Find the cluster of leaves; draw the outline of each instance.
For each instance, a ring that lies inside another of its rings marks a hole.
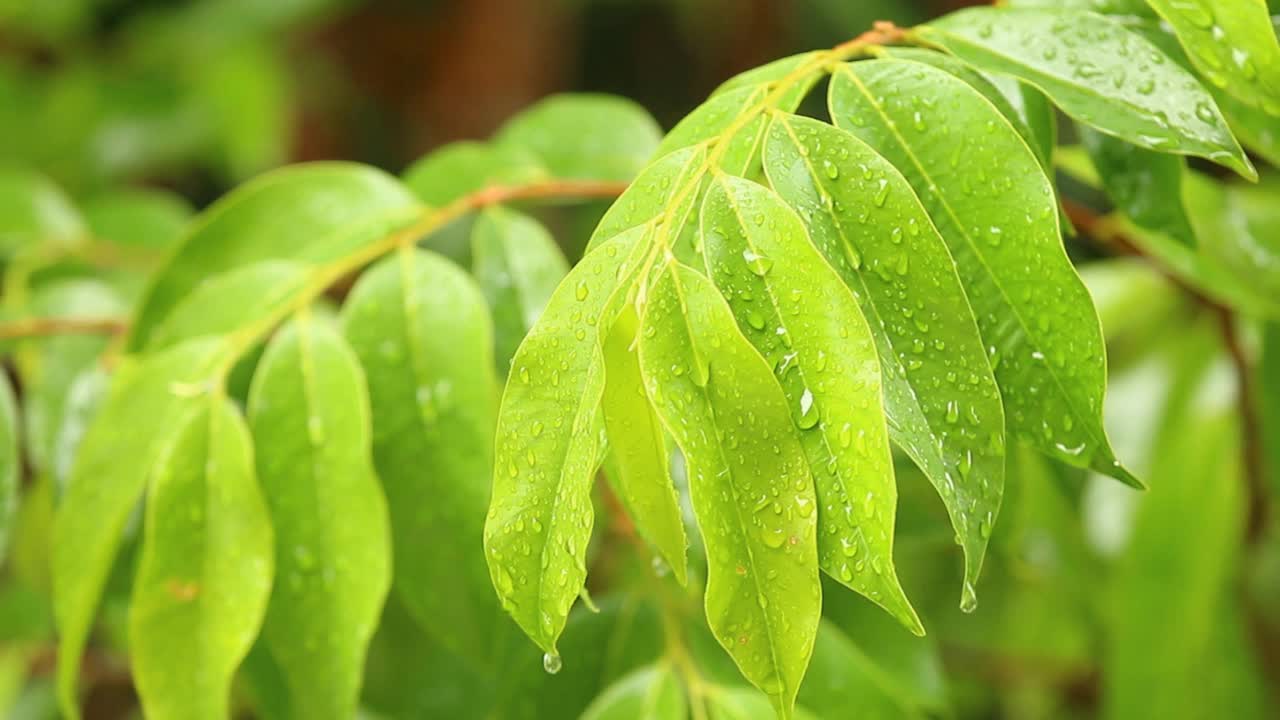
[[[1207,297],[1247,316],[1275,319],[1279,280],[1271,187],[1224,184],[1188,166],[1192,156],[1256,178],[1247,153],[1277,162],[1280,53],[1263,4],[1111,0],[968,9],[908,31],[886,26],[835,48],[782,59],[729,80],[664,138],[646,113],[622,100],[590,96],[553,97],[511,120],[490,142],[447,145],[395,177],[365,166],[331,163],[290,167],[252,180],[195,217],[180,201],[155,191],[111,193],[76,206],[46,181],[23,171],[0,175],[5,317],[16,323],[128,324],[127,335],[24,339],[11,347],[21,398],[0,382],[0,534],[15,520],[12,572],[28,588],[52,587],[61,710],[77,717],[81,659],[95,628],[126,650],[147,717],[228,717],[237,675],[262,717],[352,717],[358,704],[394,715],[545,717],[844,717],[855,703],[871,716],[915,717],[942,707],[935,660],[920,662],[925,615],[903,589],[894,560],[899,498],[918,474],[936,491],[946,515],[915,522],[954,539],[964,557],[960,607],[971,613],[988,545],[1030,548],[1041,525],[1061,530],[1068,510],[1042,496],[1057,471],[1041,458],[1140,485],[1117,460],[1102,424],[1108,365],[1098,311],[1062,246],[1065,213],[1052,170],[1104,191],[1120,212],[1089,230],[1133,239]],[[1199,399],[1208,357],[1178,345],[1156,460],[1138,457],[1144,477],[1192,479],[1228,451],[1238,429]],[[1197,579],[1174,613],[1195,620],[1222,606],[1241,490],[1232,484],[1202,508],[1208,542],[1178,576]],[[583,259],[571,270],[546,225],[513,203],[616,196],[604,217],[580,207],[557,219],[595,227]],[[1184,541],[1161,514],[1200,503],[1195,481],[1174,483],[1135,520],[1133,563]],[[1129,574],[1113,667],[1133,667],[1166,629],[1147,617],[1137,572]],[[1239,635],[1188,626],[1190,651],[1239,658]],[[415,697],[402,676],[406,666],[441,672],[457,700]],[[1118,718],[1143,713],[1148,697],[1121,683],[1107,705]],[[19,425],[35,483],[15,516]],[[827,82],[827,121],[797,114],[812,89]],[[1083,148],[1059,148],[1056,107],[1075,122]],[[589,667],[589,683],[556,685],[562,658]],[[634,578],[634,591],[590,600],[587,567],[595,588]],[[596,516],[612,538],[638,536],[637,549],[603,547]],[[1174,653],[1153,677],[1188,676]],[[529,667],[526,634],[546,653]],[[612,492],[595,492],[601,467]]]

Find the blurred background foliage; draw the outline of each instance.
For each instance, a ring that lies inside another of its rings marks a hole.
[[[454,140],[486,137],[512,114],[553,91],[605,91],[637,100],[667,129],[731,74],[792,52],[839,43],[882,19],[909,25],[970,3],[945,0],[195,0],[0,0],[0,169],[0,186],[48,178],[33,226],[73,242],[84,235],[115,241],[95,284],[65,284],[40,296],[48,315],[114,318],[123,313],[147,269],[192,212],[253,175],[286,163],[333,158],[367,162],[398,174],[428,150]],[[849,707],[849,718],[1272,718],[1280,716],[1280,543],[1273,525],[1242,546],[1250,511],[1242,478],[1240,388],[1215,312],[1140,259],[1111,259],[1084,238],[1067,242],[1099,304],[1112,363],[1106,422],[1122,459],[1153,487],[1145,495],[1014,448],[1010,453],[1007,494],[972,616],[956,609],[961,563],[941,504],[909,462],[899,462],[898,567],[930,634],[914,639],[851,592],[828,592],[823,632],[799,703]],[[653,571],[630,551],[631,532],[621,514],[604,510],[593,550],[592,588],[603,612],[576,614],[565,636],[563,673],[547,676],[532,645],[516,643],[500,687],[493,687],[423,636],[393,599],[370,655],[364,698],[370,717],[576,717],[603,688],[662,652]],[[83,373],[107,340],[72,336],[23,346],[12,362],[20,370],[42,367],[26,396],[56,414],[28,418],[29,461],[49,472],[28,486],[0,584],[0,709],[13,718],[53,718],[46,540],[59,468],[56,447],[84,429],[73,414],[106,386],[102,373]],[[105,652],[90,656],[85,680],[91,717],[130,717],[136,706],[120,649],[128,582],[123,569],[105,609]],[[1263,414],[1280,422],[1280,334],[1271,327],[1262,375],[1247,387]],[[710,679],[736,685],[741,681],[709,635],[690,649]],[[251,655],[241,698],[264,715],[271,702],[270,671]],[[1263,209],[1280,207],[1273,176],[1253,201]],[[1240,342],[1253,355],[1266,334],[1247,324]],[[1266,446],[1280,467],[1280,432],[1270,428]],[[1099,192],[1068,184],[1084,201],[1106,204]],[[589,227],[560,239],[568,248],[581,248]],[[0,258],[22,242],[0,233]],[[1280,472],[1271,472],[1271,491],[1280,496]],[[1274,241],[1280,231],[1272,221],[1261,234]],[[23,269],[9,261],[6,285]],[[693,599],[685,621],[702,617]]]

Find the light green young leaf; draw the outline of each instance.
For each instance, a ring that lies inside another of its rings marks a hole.
[[[653,222],[659,224],[674,245],[677,257],[697,258],[695,249],[698,199],[702,186],[701,180],[706,168],[707,151],[703,146],[697,146],[671,152],[648,166],[611,206],[599,222],[588,244],[588,251],[598,247],[601,243],[642,224]]]
[[[619,680],[598,696],[581,716],[581,720],[674,720],[685,718],[688,712],[684,691],[669,665],[659,664],[637,670]]]
[[[488,501],[497,385],[492,362],[492,327],[484,300],[473,280],[449,260],[427,252],[405,248],[366,271],[354,287],[341,313],[344,332],[366,373],[372,410],[372,445],[374,464],[386,492],[391,522],[395,589],[418,623],[453,650],[482,664],[488,662],[500,618],[477,544],[459,543],[457,538],[479,538]]]
[[[153,350],[172,346],[189,339],[210,335],[224,335],[280,309],[296,297],[305,287],[309,279],[308,266],[302,263],[283,260],[269,260],[237,268],[209,278],[188,293],[157,326],[149,341],[149,347]]]
[[[6,375],[0,372],[0,562],[3,562],[7,552],[10,528],[16,515],[21,464],[17,407],[13,391]]]
[[[122,245],[155,250],[167,248],[179,237],[193,210],[183,197],[168,191],[148,188],[128,188],[98,193],[84,203],[83,213],[93,238]]]
[[[493,317],[496,367],[502,376],[506,375],[518,345],[539,317],[556,287],[568,272],[568,265],[560,249],[550,234],[537,220],[522,213],[494,205],[481,213],[473,227],[471,237],[473,273],[488,303]]]
[[[302,317],[275,335],[257,369],[250,394],[248,414],[254,441],[257,472],[274,529],[277,578],[263,627],[267,648],[286,679],[292,713],[297,718],[350,717],[355,713],[367,646],[376,626],[391,579],[391,552],[386,501],[371,464],[369,394],[356,356],[336,330],[326,324]]]
[[[176,423],[151,468],[141,555],[132,593],[128,619],[131,668],[147,718],[220,720],[228,717],[232,676],[257,636],[267,605],[273,574],[272,528],[254,473],[252,439],[233,401],[212,392]]]
[[[45,243],[57,246],[70,246],[84,239],[86,231],[84,221],[67,196],[53,183],[42,175],[20,169],[0,168],[0,258],[6,258],[17,251]]]
[[[842,720],[847,717],[850,708],[857,707],[859,718],[885,718],[921,719],[928,717],[916,698],[906,696],[893,677],[875,663],[851,637],[830,620],[823,620],[819,628],[811,666],[800,691],[799,702],[823,720]]]
[[[52,567],[54,586],[54,610],[60,636],[58,678],[60,705],[64,715],[77,719],[76,682],[82,653],[127,521],[142,495],[147,482],[173,438],[180,420],[207,399],[205,382],[221,348],[217,342],[205,340],[183,344],[118,370],[111,392],[82,441],[69,484],[58,509],[53,531]]]
[[[738,74],[725,81],[712,92],[713,97],[746,87],[770,86],[798,71],[807,64],[815,60],[819,53],[812,51],[782,58]],[[805,95],[814,83],[806,79],[801,85],[805,88],[798,91],[801,96]]]
[[[1196,79],[1148,41],[1112,19],[1100,15],[1064,10],[978,7],[966,9],[944,17],[918,30],[921,39],[942,47],[983,70],[1013,75],[1043,91],[1071,117],[1139,146],[1163,152],[1199,156],[1224,165],[1251,179],[1257,174],[1236,142],[1211,95]]]
[[[628,302],[603,340],[605,384],[601,400],[601,408],[611,457],[606,467],[609,479],[641,536],[655,548],[682,586],[687,582],[687,542],[681,510],[669,469],[670,456],[661,424],[646,396],[636,347],[639,320],[632,304]]]
[[[370,167],[346,163],[319,163],[289,167],[263,175],[233,191],[191,221],[176,253],[154,277],[138,309],[129,342],[130,349],[145,348],[160,322],[204,279],[243,266],[274,259],[324,263],[383,236],[410,221],[419,209],[418,201],[398,180]]]
[[[923,471],[943,499],[966,556],[966,601],[971,603],[991,527],[998,512],[1004,484],[1004,410],[984,345],[949,251],[906,179],[886,160],[852,134],[818,121],[791,116],[776,116],[765,151],[766,171],[775,190],[804,217],[814,243],[853,292],[870,324],[879,352],[890,435]]]
[[[1143,149],[1082,125],[1077,127],[1080,139],[1099,175],[1109,197],[1116,207],[1137,224],[1153,231],[1162,233],[1190,247],[1196,246],[1196,237],[1185,208],[1183,197],[1183,180],[1187,166],[1184,158]]]
[[[1215,97],[1226,116],[1232,130],[1246,148],[1261,157],[1274,166],[1280,167],[1280,119],[1266,113],[1260,109],[1250,107],[1219,91],[1215,93]]]
[[[729,303],[741,332],[772,367],[786,398],[812,476],[817,499],[818,553],[822,569],[835,579],[875,601],[916,634],[924,632],[897,579],[892,552],[897,497],[882,398],[880,363],[870,329],[849,289],[813,246],[801,220],[777,195],[752,181],[719,174],[712,183],[701,210],[701,236],[708,275]],[[799,513],[815,511],[801,506]]]
[[[446,145],[433,151],[413,164],[403,174],[403,180],[419,199],[432,207],[440,207],[489,185],[514,184],[532,181],[546,176],[546,171],[532,154],[522,148],[471,141],[461,141]]]
[[[1185,198],[1192,221],[1201,240],[1202,263],[1216,263],[1230,273],[1232,280],[1258,297],[1275,299],[1280,304],[1280,207],[1276,194],[1280,183],[1270,180],[1255,186],[1227,186],[1192,172],[1187,179]]]
[[[1270,14],[1266,0],[1148,0],[1149,4],[1172,28],[1196,68],[1214,84],[1248,106],[1259,108],[1273,117],[1280,117],[1280,44],[1272,27]]]
[[[1010,428],[1046,453],[1071,465],[1089,467],[1135,486],[1139,483],[1115,460],[1100,419],[1106,378],[1106,361],[1098,319],[1089,296],[1062,247],[1052,186],[1032,153],[991,104],[969,86],[947,74],[919,63],[879,60],[843,66],[833,80],[830,93],[831,113],[837,124],[862,138],[899,168],[915,188],[950,249],[988,350],[1002,394]],[[966,128],[939,144],[938,127]],[[932,107],[919,107],[911,98],[936,97]],[[956,407],[957,420],[968,416],[968,408]],[[956,172],[963,160],[975,169]]]
[[[610,330],[617,304],[612,300],[621,280],[648,244],[647,228],[639,227],[608,241],[587,255],[562,282],[516,353],[498,416],[492,498],[484,528],[484,547],[491,577],[503,605],[530,638],[553,657],[570,608],[583,587],[586,573],[585,557],[594,517],[590,490],[605,447],[600,405],[605,383],[601,333]]]
[[[612,96],[587,94],[562,94],[544,99],[511,119],[496,133],[495,142],[501,145],[523,149],[535,156],[553,177],[609,181],[631,181],[651,158],[661,138],[661,130],[646,110],[629,100]]]
[[[754,690],[744,687],[714,687],[705,697],[708,720],[775,720],[778,716],[767,697]],[[795,707],[793,717],[797,720],[817,720],[817,717],[801,707]]]
[[[649,292],[640,332],[640,362],[648,392],[663,422],[686,457],[691,493],[707,553],[708,574],[704,605],[711,630],[750,682],[766,692],[780,717],[791,718],[795,699],[812,651],[821,605],[816,538],[817,514],[813,480],[787,404],[770,367],[737,330],[732,311],[708,279],[671,260],[654,270],[659,275]]]

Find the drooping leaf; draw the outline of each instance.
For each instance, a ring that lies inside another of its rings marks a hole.
[[[766,170],[775,189],[804,217],[814,243],[853,291],[869,323],[879,351],[890,436],[903,448],[940,492],[966,555],[966,597],[971,602],[990,530],[998,511],[1004,482],[1004,410],[983,342],[948,249],[906,179],[893,166],[854,135],[824,123],[797,117],[777,116],[766,147]]]
[[[1257,174],[1235,140],[1211,95],[1196,79],[1148,41],[1112,19],[1097,14],[1051,9],[978,8],[959,11],[918,29],[921,38],[942,47],[983,70],[1013,75],[1045,92],[1065,112],[1077,120],[1139,146],[1163,152],[1205,157],[1250,178]]]
[[[925,711],[915,698],[905,697],[893,679],[866,654],[855,640],[829,620],[823,620],[819,628],[810,669],[800,690],[799,702],[823,720],[838,720],[847,716],[850,708],[858,708],[858,717],[879,720],[926,717]]]
[[[0,373],[0,563],[7,554],[10,529],[16,515],[21,467],[19,436],[18,413],[15,398],[7,377]]]
[[[403,174],[404,182],[419,199],[431,206],[440,207],[489,185],[516,184],[544,177],[546,173],[532,154],[518,147],[467,141],[460,141],[438,148],[414,163]]]
[[[38,174],[20,169],[4,168],[0,170],[0,257],[6,258],[15,252],[42,244],[57,246],[70,246],[83,239],[85,234],[84,221],[67,196],[53,182]]]
[[[204,384],[221,348],[215,341],[197,341],[179,346],[118,370],[111,392],[82,441],[69,484],[57,512],[53,533],[52,560],[55,616],[60,634],[58,680],[61,709],[67,717],[79,717],[75,692],[80,659],[126,523],[171,441],[179,421],[202,401],[208,389]]]
[[[1108,195],[1117,208],[1139,225],[1164,234],[1189,246],[1196,245],[1195,233],[1187,216],[1182,192],[1186,161],[1180,157],[1146,150],[1081,125],[1078,130],[1083,145],[1099,173]]]
[[[1148,0],[1149,4],[1173,29],[1192,62],[1211,82],[1248,106],[1257,107],[1273,117],[1280,118],[1280,46],[1277,42],[1266,0]]]
[[[582,715],[582,720],[672,720],[686,717],[687,711],[684,693],[670,666],[666,664],[658,664],[635,671],[615,683],[598,696]]]
[[[345,163],[320,163],[290,167],[264,175],[234,190],[190,222],[176,252],[152,280],[138,310],[128,346],[136,350],[147,345],[158,324],[207,277],[251,264],[272,259],[322,263],[339,257],[402,226],[418,212],[418,203],[411,193],[395,179],[369,167]]]
[[[838,125],[861,137],[898,167],[914,187],[950,249],[984,339],[1003,396],[1009,427],[1042,451],[1069,464],[1093,469],[1131,484],[1139,483],[1115,459],[1101,423],[1106,363],[1100,327],[1091,300],[1062,248],[1052,186],[1026,145],[988,102],[963,82],[920,63],[880,60],[845,65],[833,79],[830,97],[832,116]],[[934,129],[948,125],[975,129],[947,137]],[[932,107],[918,108],[910,99],[921,95],[937,98]],[[956,172],[962,160],[978,168],[974,173]],[[968,416],[968,408],[955,408],[958,421]]]
[[[777,195],[750,181],[721,174],[713,180],[701,210],[701,237],[708,274],[728,301],[741,331],[772,368],[785,397],[812,475],[817,499],[818,553],[823,571],[878,603],[916,634],[924,632],[897,579],[892,552],[896,493],[882,396],[880,365],[871,331],[850,290],[814,248],[801,220]]]
[[[614,488],[640,533],[658,552],[682,586],[687,582],[687,542],[681,511],[669,469],[670,457],[662,427],[646,396],[636,346],[639,319],[629,302],[603,340],[605,384],[601,399],[601,408],[610,454],[607,471]]]
[[[157,250],[165,249],[179,237],[192,212],[190,205],[180,195],[156,189],[129,188],[99,193],[85,202],[83,208],[85,220],[93,238],[126,246]]]
[[[557,178],[610,181],[630,181],[650,159],[661,138],[661,132],[657,124],[645,110],[631,101],[612,96],[585,94],[564,94],[548,97],[512,118],[496,133],[495,142],[501,145],[523,149],[534,156]]]
[[[670,260],[653,271],[659,274],[649,293],[640,331],[640,362],[650,399],[686,458],[692,499],[708,555],[708,574],[704,605],[712,632],[750,682],[766,692],[780,717],[789,718],[813,647],[821,605],[816,542],[816,499],[805,453],[797,437],[790,410],[771,368],[738,331],[731,310],[708,279]]]
[[[492,328],[483,297],[472,279],[448,259],[406,247],[362,274],[342,310],[343,331],[366,372],[372,411],[372,446],[374,465],[386,493],[391,522],[395,589],[418,623],[453,650],[480,664],[488,663],[500,620],[477,542],[461,543],[458,538],[479,538],[489,495],[496,386],[492,360]]]
[[[272,530],[254,473],[252,440],[235,404],[219,394],[209,393],[177,423],[151,469],[143,543],[129,610],[129,639],[132,672],[147,718],[228,718],[231,678],[257,636],[267,605],[273,574]]]
[[[302,263],[282,260],[269,260],[237,268],[207,279],[187,294],[156,327],[149,341],[150,349],[169,347],[189,339],[210,335],[224,335],[280,309],[296,298],[310,279],[307,266]]]
[[[488,303],[493,316],[496,369],[505,377],[518,345],[539,317],[557,285],[568,272],[568,265],[560,249],[548,231],[532,217],[495,205],[481,213],[472,230],[471,241],[473,261],[473,272]]]
[[[491,578],[505,609],[537,644],[553,658],[569,610],[585,582],[585,556],[593,521],[590,488],[604,448],[603,425],[599,407],[604,387],[604,364],[600,334],[612,328],[613,297],[622,277],[647,246],[646,228],[640,227],[607,241],[585,257],[560,284],[543,314],[517,350],[498,416],[492,500],[484,528],[484,545]]]
[[[287,682],[292,716],[300,718],[349,717],[355,712],[366,651],[391,581],[391,552],[386,502],[372,466],[370,445],[371,417],[364,377],[355,355],[336,330],[323,323],[301,317],[273,338],[255,373],[248,413],[254,441],[256,468],[274,530],[277,577],[263,627],[266,646]]]

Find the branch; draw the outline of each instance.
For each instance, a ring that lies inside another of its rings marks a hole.
[[[0,340],[67,335],[118,335],[127,331],[128,326],[125,321],[115,318],[32,318],[0,323]]]

